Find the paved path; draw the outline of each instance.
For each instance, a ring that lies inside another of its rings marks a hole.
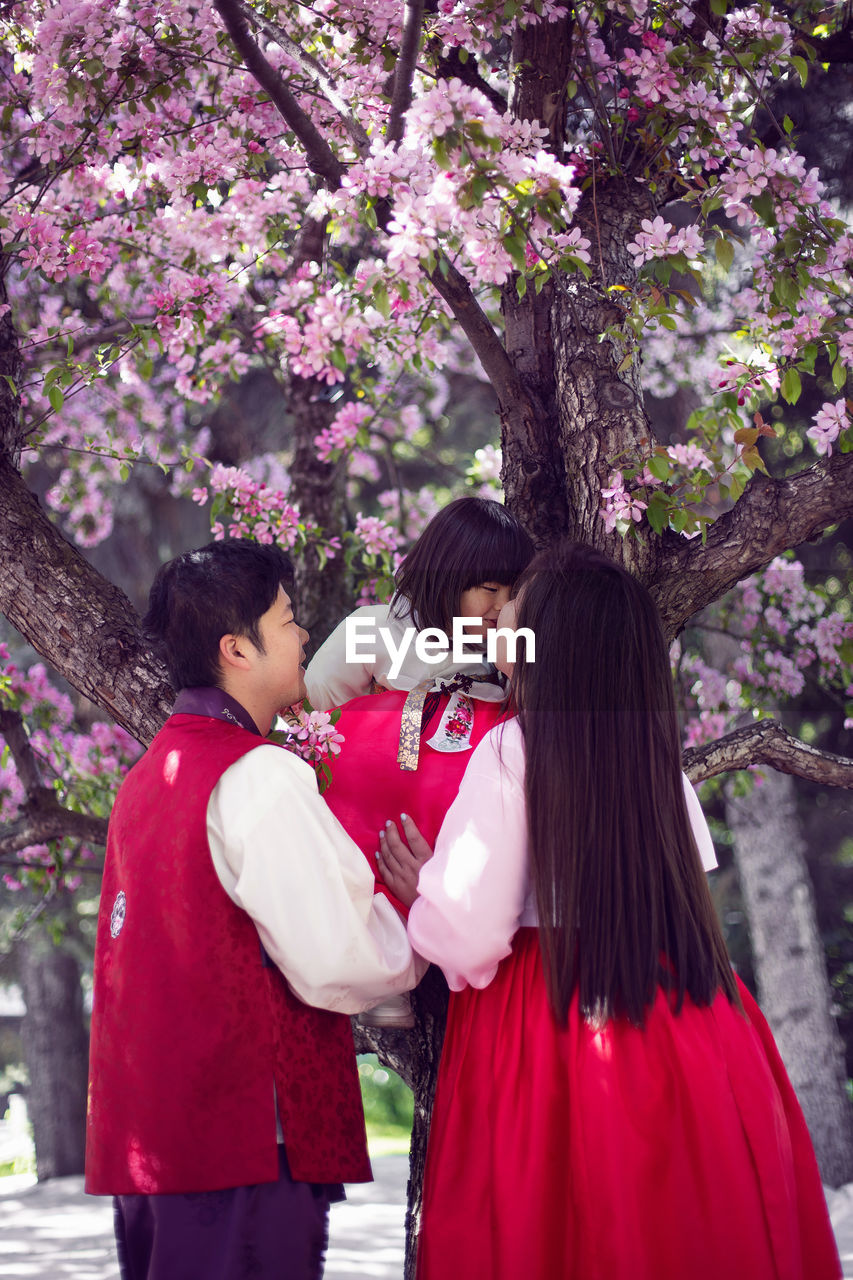
[[[113,1243],[111,1203],[108,1199],[84,1196],[81,1177],[60,1178],[36,1185],[32,1177],[9,1177],[0,1179],[0,1276],[5,1280],[119,1280]],[[326,1280],[401,1280],[403,1263],[403,1229],[408,1158],[400,1154],[373,1157],[375,1183],[348,1187],[348,1200],[331,1208],[330,1243],[325,1274]]]
[[[110,1201],[83,1195],[81,1178],[61,1178],[39,1185],[30,1178],[0,1178],[0,1279],[5,1280],[119,1280],[113,1245]],[[399,1155],[374,1157],[375,1183],[349,1189],[348,1202],[332,1207],[326,1280],[402,1280],[403,1228],[407,1157]],[[845,1280],[853,1280],[853,1184],[829,1194],[830,1211],[842,1258]]]

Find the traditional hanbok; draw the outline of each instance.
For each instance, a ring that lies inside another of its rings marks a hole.
[[[445,814],[455,797],[473,747],[506,715],[506,681],[480,656],[459,665],[449,656],[441,663],[424,664],[410,647],[396,671],[388,647],[378,642],[375,661],[346,662],[346,620],[337,627],[310,662],[305,676],[309,700],[314,709],[343,708],[336,727],[345,739],[341,754],[333,762],[331,784],[323,796],[354,842],[362,849],[377,877],[377,888],[388,895],[401,912],[406,910],[381,881],[376,864],[379,832],[389,818],[399,822],[400,813],[410,814],[429,843],[434,843]],[[372,625],[378,640],[380,627],[389,630],[393,649],[401,648],[409,619],[393,614],[386,604],[357,609],[351,618]]]
[[[660,990],[642,1031],[621,1018],[596,1028],[581,1017],[575,1000],[564,1028],[553,1017],[545,987],[527,859],[523,737],[517,721],[510,719],[480,742],[440,833],[434,858],[423,868],[408,927],[413,948],[443,968],[453,993],[429,1140],[418,1261],[418,1280],[803,1280],[836,1280],[841,1270],[812,1146],[797,1100],[761,1012],[742,985],[743,1012],[720,994],[709,1008],[687,1001],[676,1016],[671,997]]]

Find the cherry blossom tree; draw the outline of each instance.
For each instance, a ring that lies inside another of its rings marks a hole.
[[[372,510],[345,511],[367,475],[384,474],[402,520],[399,466],[448,403],[448,370],[468,368],[490,383],[496,398],[505,499],[540,545],[567,534],[617,557],[651,587],[671,639],[733,589],[741,594],[740,638],[750,646],[720,686],[694,656],[681,669],[700,716],[685,760],[693,779],[758,763],[849,788],[853,763],[799,742],[770,717],[740,717],[756,692],[785,693],[810,668],[851,698],[851,622],[842,600],[808,598],[787,553],[853,513],[849,373],[853,357],[849,226],[797,149],[797,120],[777,109],[778,93],[827,77],[852,54],[846,8],[646,0],[567,4],[553,0],[244,2],[27,0],[6,13],[0,63],[6,144],[0,187],[3,247],[0,331],[0,605],[7,617],[68,681],[143,744],[154,734],[170,706],[166,678],[142,645],[130,602],[77,552],[107,534],[114,492],[136,465],[162,466],[175,489],[210,507],[215,534],[277,540],[300,554],[307,617],[323,626],[349,604],[348,569],[381,579],[400,540]],[[203,413],[230,382],[260,368],[268,372],[291,424],[285,471],[269,456],[235,470],[215,466]],[[650,417],[646,395],[661,383],[693,387],[691,413],[665,431]],[[799,462],[784,466],[768,447],[783,429],[801,438]],[[42,507],[27,488],[35,460],[55,473]],[[797,412],[817,389],[816,407],[804,423]]]

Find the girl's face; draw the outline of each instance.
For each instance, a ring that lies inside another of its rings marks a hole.
[[[488,631],[495,628],[500,611],[510,599],[511,587],[491,581],[467,589],[461,593],[459,605],[459,616],[469,619],[479,619],[481,624],[479,630],[472,626],[465,630],[472,639],[479,637],[484,639]]]
[[[496,649],[495,664],[500,671],[509,678],[513,676],[514,662],[509,660],[508,647],[505,637],[499,634],[496,641]],[[502,608],[497,624],[499,631],[515,631],[516,625],[518,597],[508,600]]]

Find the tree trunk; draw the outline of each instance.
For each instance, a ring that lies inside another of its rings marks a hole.
[[[16,464],[20,454],[21,432],[20,400],[18,390],[21,367],[21,360],[18,336],[13,321],[12,312],[1,310],[8,305],[6,286],[6,274],[13,259],[8,255],[0,254],[0,455],[7,456]]]
[[[448,1002],[448,987],[441,971],[432,965],[411,997],[416,1023],[411,1031],[377,1029],[362,1027],[354,1021],[356,1052],[375,1052],[382,1063],[396,1072],[412,1089],[414,1096],[414,1111],[407,1192],[406,1243],[404,1280],[415,1280],[418,1235],[421,1221],[424,1170],[432,1107],[444,1037]]]
[[[29,1076],[27,1099],[29,1117],[33,1127],[38,1181],[82,1173],[84,1167],[88,1061],[88,1040],[84,1022],[80,964],[65,940],[56,944],[44,929],[36,928],[17,947],[18,972],[26,1008],[22,1024],[23,1053]]]
[[[291,472],[291,493],[303,519],[320,527],[326,537],[341,536],[346,528],[345,493],[345,471],[343,465],[319,461],[314,440],[318,433],[329,425],[337,409],[322,393],[327,389],[319,381],[293,377],[291,381],[290,409],[292,414],[294,450]],[[310,547],[299,559],[297,568],[296,604],[298,621],[311,633],[306,650],[310,657],[334,628],[352,609],[353,601],[344,556],[339,552],[321,568],[316,549]]]
[[[733,835],[738,872],[749,923],[760,999],[810,1129],[823,1181],[834,1188],[853,1179],[853,1111],[846,1095],[843,1045],[831,1012],[831,997],[797,810],[794,784],[790,776],[767,769],[763,781],[745,798],[734,798],[729,787],[726,804],[727,821]]]

